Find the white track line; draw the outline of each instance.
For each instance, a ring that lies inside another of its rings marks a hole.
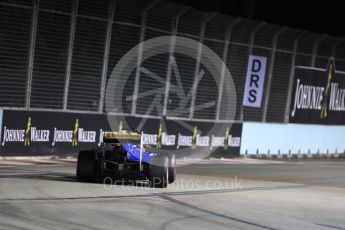
[[[0,160],[0,167],[7,166],[18,166],[37,165],[60,165],[73,164],[77,161],[73,159],[69,159],[63,160],[65,159],[60,160],[56,159],[57,160],[48,160],[42,159],[44,160],[32,159],[25,159],[27,160],[22,159],[20,160]]]
[[[177,159],[177,164],[179,165],[198,164],[280,164],[285,162],[279,161],[262,160],[256,159],[245,159],[241,158],[227,159],[220,159],[216,158],[206,159],[200,159],[185,158],[181,159]],[[37,165],[62,165],[75,164],[78,160],[74,158],[70,159],[30,159],[8,160],[0,160],[0,167],[13,166]]]
[[[228,159],[220,159],[216,158],[206,159],[193,159],[185,158],[183,159],[179,159],[177,160],[177,164],[183,165],[188,164],[194,164],[192,163],[199,164],[244,164],[281,164],[285,162],[279,161],[262,160],[254,159],[244,159],[240,158]]]
[[[12,165],[10,166],[14,165],[13,166],[30,165],[33,165],[33,163],[28,162],[14,161],[10,160],[6,160],[4,161],[0,161],[0,165],[4,165],[4,166],[8,165],[6,166]]]

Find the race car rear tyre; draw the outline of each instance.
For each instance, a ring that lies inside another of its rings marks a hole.
[[[96,172],[96,155],[94,151],[80,151],[78,155],[77,168],[77,180],[81,182],[92,182],[95,180]]]
[[[150,163],[149,169],[151,186],[153,187],[162,188],[166,188],[168,184],[169,172],[169,160],[167,156],[158,156],[156,157],[152,157]]]
[[[175,154],[171,153],[168,154],[169,164],[169,174],[168,181],[169,183],[173,183],[176,179],[176,159]]]

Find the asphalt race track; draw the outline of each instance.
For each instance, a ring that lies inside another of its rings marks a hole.
[[[345,229],[345,161],[282,162],[239,161],[205,161],[179,167],[177,181],[166,189],[155,189],[147,187],[143,184],[114,184],[110,181],[98,184],[78,183],[75,178],[75,164],[70,162],[55,164],[0,164],[0,229],[147,229],[334,229]],[[179,162],[181,166],[187,162]]]

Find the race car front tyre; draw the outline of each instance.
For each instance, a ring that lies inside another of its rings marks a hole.
[[[175,154],[171,153],[168,154],[169,164],[169,171],[168,175],[169,173],[168,181],[169,183],[173,183],[176,179],[176,159]]]
[[[80,151],[78,155],[77,168],[77,180],[81,182],[92,182],[95,180],[96,172],[96,155],[94,151]]]
[[[149,168],[150,178],[150,182],[152,187],[162,188],[166,188],[168,184],[169,172],[169,160],[167,156],[155,156],[157,157],[152,157],[150,163]]]

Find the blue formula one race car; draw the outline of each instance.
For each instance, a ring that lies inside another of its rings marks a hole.
[[[103,139],[103,146],[96,149],[85,151],[80,151],[78,155],[77,168],[77,180],[81,182],[92,182],[99,178],[109,177],[126,180],[144,180],[150,183],[154,187],[165,188],[169,183],[173,183],[176,178],[176,163],[175,154],[168,154],[149,152],[150,146],[144,145],[142,143],[142,134],[134,132],[122,131],[120,132],[104,132]]]

